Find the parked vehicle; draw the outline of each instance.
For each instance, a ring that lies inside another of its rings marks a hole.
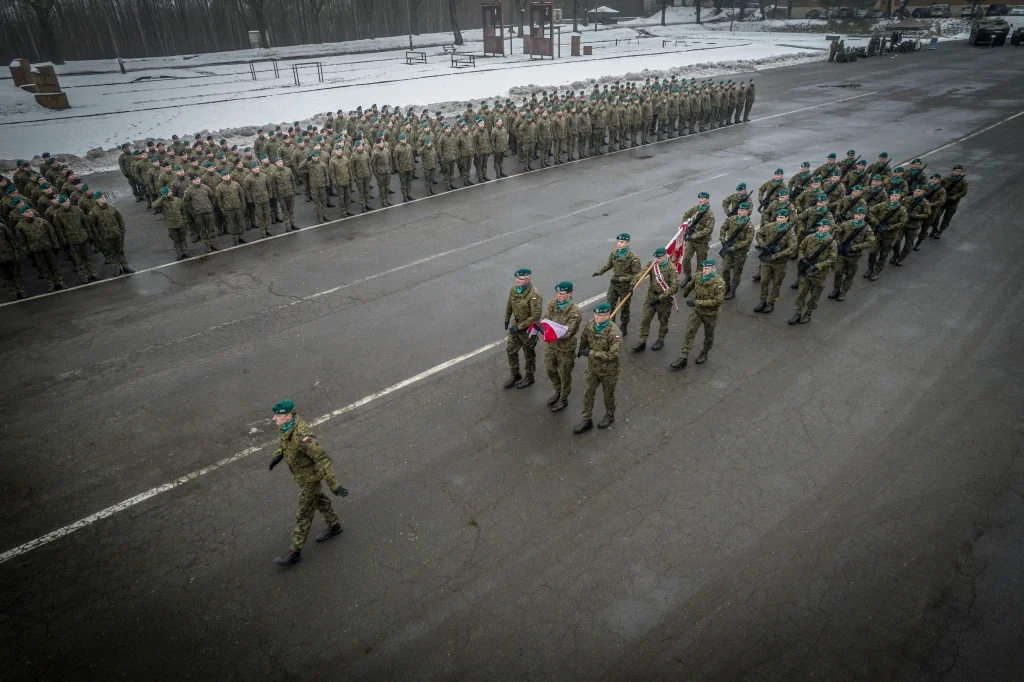
[[[1005,4],[990,4],[985,13],[986,16],[1004,16],[1009,14],[1010,10],[1009,6]]]
[[[806,19],[819,19],[823,18],[822,12],[818,10],[810,10],[805,16]]]
[[[966,6],[961,8],[960,15],[961,18],[969,18],[972,16],[976,9],[974,6]],[[984,10],[979,6],[977,9],[978,12],[982,12]]]
[[[976,16],[972,22],[969,44],[974,45],[990,45],[994,47],[1003,46],[1009,33],[1009,24],[1003,19],[997,16]]]
[[[864,13],[864,18],[871,19],[876,19],[887,18],[885,10],[869,10]]]
[[[1024,6],[1015,6],[1009,11],[1009,16],[1024,16]]]
[[[915,18],[948,18],[952,16],[950,5],[946,4],[940,4],[917,8],[912,11],[911,16]]]

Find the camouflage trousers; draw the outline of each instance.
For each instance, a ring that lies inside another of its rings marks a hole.
[[[294,226],[295,224],[294,207],[294,194],[290,194],[287,196],[283,196],[278,199],[278,205],[283,221],[287,227]],[[348,187],[345,187],[346,195],[348,197]]]
[[[400,171],[398,173],[401,191],[404,198],[408,198],[411,191],[411,186],[413,171]]]
[[[811,313],[816,309],[827,278],[827,272],[813,275],[805,275],[798,278],[798,292],[794,307],[796,313],[804,312],[806,304],[806,312]]]
[[[743,120],[745,121],[749,121],[749,115],[753,105],[753,100],[747,100],[744,105]],[[737,107],[737,119],[739,114],[739,107]]]
[[[940,233],[949,227],[950,223],[958,208],[958,201],[956,202],[947,202],[938,213],[933,224],[933,229]]]
[[[328,192],[326,186],[312,186],[310,189],[314,210],[318,223],[323,223],[327,221],[327,214]]]
[[[478,180],[487,176],[487,170],[490,154],[478,154],[474,156],[474,163]]]
[[[194,219],[197,229],[198,235],[203,242],[208,246],[212,245],[216,237],[214,218],[212,211],[208,213],[194,214]]]
[[[694,257],[696,254],[696,259],[697,269],[700,270],[702,262],[707,259],[709,243],[708,241],[697,242],[692,241],[685,244],[683,260],[683,269],[687,279],[692,278]]]
[[[614,416],[615,410],[615,390],[619,373],[609,374],[600,374],[592,371],[588,368],[585,377],[585,391],[582,404],[582,419],[591,419],[597,390],[600,385],[603,392],[605,410],[608,415]]]
[[[605,144],[606,129],[595,129],[591,135],[591,146],[594,151],[600,151],[601,147]]]
[[[460,157],[458,163],[460,175],[463,182],[464,186],[468,186],[470,183],[470,173],[472,169],[473,161],[474,156],[466,156]]]
[[[24,284],[21,273],[20,263],[16,260],[12,260],[4,262],[0,262],[0,278],[7,287],[14,292],[24,295]]]
[[[101,247],[105,255],[113,265],[123,266],[127,265],[124,249],[124,236],[120,236],[109,238],[104,240],[104,245]]]
[[[68,247],[71,258],[75,265],[79,275],[83,282],[88,281],[89,277],[97,274],[92,258],[92,252],[91,243],[87,241],[77,244],[69,244]],[[185,230],[180,228],[181,239],[184,243],[185,235]]]
[[[761,277],[760,286],[760,299],[764,301],[775,302],[779,296],[781,292],[782,283],[785,278],[788,265],[788,260],[784,259],[780,261],[774,261],[770,263],[762,263],[760,266],[760,273]]]
[[[63,284],[62,275],[53,253],[50,249],[42,249],[44,250],[30,253],[33,261],[39,271],[50,284]]]
[[[245,229],[245,225],[242,208],[236,209],[228,209],[222,210],[221,214],[229,234],[236,238],[241,237]]]
[[[888,230],[879,237],[877,241],[877,248],[868,256],[869,267],[877,273],[882,271],[896,243],[897,235],[895,230]]]
[[[390,205],[389,194],[391,193],[390,184],[391,178],[389,173],[382,174],[377,174],[376,179],[382,207]]]
[[[703,353],[708,353],[713,345],[718,312],[704,312],[695,307],[690,310],[683,346],[680,353],[681,357],[688,357],[698,330],[703,326],[704,332]]]
[[[328,526],[334,526],[340,522],[321,486],[321,481],[313,483],[299,485],[299,504],[296,514],[296,525],[293,532],[290,547],[290,551],[300,551],[305,543],[316,511],[320,512]]]
[[[532,162],[534,152],[535,142],[531,139],[523,139],[519,145],[519,161],[525,166],[529,166]]]
[[[183,254],[187,252],[186,236],[187,237],[185,228],[181,227],[168,227],[167,229],[169,238],[172,242],[177,257],[181,258]],[[80,269],[80,274],[82,274]]]
[[[494,169],[496,176],[501,177],[504,173],[504,153],[495,153],[493,161]]]
[[[425,189],[428,194],[433,193],[432,186],[434,182],[435,172],[436,168],[422,168],[423,174],[424,185]]]
[[[630,290],[628,285],[621,289],[615,285],[610,285],[606,295],[607,302],[611,307],[613,311],[621,299],[625,297]],[[630,322],[630,308],[634,296],[630,296],[622,306],[619,312],[619,326],[624,327]]]
[[[734,124],[738,124],[741,123],[742,104],[737,104],[735,108],[733,116],[734,120]]]
[[[666,297],[666,300],[661,300],[655,305],[651,305],[649,300],[645,300],[644,307],[644,313],[640,327],[639,338],[639,342],[645,342],[649,335],[650,329],[654,316],[657,315],[659,322],[658,339],[663,340],[666,336],[668,332],[668,324],[673,308],[673,302],[671,297]]]
[[[853,256],[848,256],[840,254],[837,259],[833,284],[833,288],[839,290],[842,294],[848,292],[858,271],[860,258],[860,254]]]
[[[554,138],[553,145],[554,150],[553,154],[556,161],[560,161],[567,148],[567,140],[564,138]]]
[[[355,179],[359,192],[360,201],[364,209],[368,207],[370,195],[370,177],[365,177]]]
[[[740,282],[742,273],[748,253],[747,249],[740,251],[730,251],[722,256],[722,271],[727,290],[732,289],[732,284],[734,281],[737,287]]]
[[[720,106],[712,106],[710,110],[708,120],[710,127],[712,130],[716,129],[720,121],[720,113],[721,109]]]
[[[896,253],[900,259],[906,259],[909,255],[921,229],[921,223],[908,223],[906,227],[899,231],[896,243]]]
[[[259,228],[261,235],[265,237],[269,235],[271,217],[269,201],[262,201],[258,202],[254,202],[254,212],[257,224]]]
[[[575,349],[563,350],[556,350],[549,345],[545,350],[545,367],[549,379],[556,392],[559,392],[563,399],[570,394],[572,386],[572,376],[576,355]]]
[[[538,340],[537,335],[530,337],[524,329],[514,333],[510,331],[507,340],[507,354],[510,371],[512,375],[520,374],[519,353],[522,349],[525,362],[525,375],[532,378],[535,374],[536,360],[536,347]]]

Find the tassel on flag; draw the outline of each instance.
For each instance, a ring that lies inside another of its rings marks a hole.
[[[560,339],[566,335],[569,327],[545,318],[530,326],[529,336],[533,336],[541,332],[544,342],[551,342]]]
[[[670,261],[676,266],[677,274],[681,274],[683,270],[683,261],[685,245],[684,235],[689,223],[683,222],[676,234],[666,247],[666,251],[669,256]]]

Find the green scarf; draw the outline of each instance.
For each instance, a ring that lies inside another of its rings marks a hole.
[[[702,278],[703,282],[707,282],[714,278],[717,272],[717,270],[713,270],[710,274],[702,274]]]
[[[785,230],[789,228],[788,222],[784,223],[776,223],[776,227],[777,231],[781,231]]]
[[[741,224],[745,223],[749,220],[749,216],[736,216],[737,221]]]
[[[556,304],[559,310],[563,310],[573,302],[570,296],[564,302],[556,300]]]
[[[857,220],[856,218],[853,222],[854,226],[859,228],[863,225],[865,221],[863,219]]]
[[[529,285],[524,285],[522,286],[517,286],[515,287],[516,293],[521,295],[525,292]]]
[[[899,206],[901,204],[898,202],[889,202],[889,208],[895,208]]]
[[[700,205],[699,203],[698,207],[698,211],[704,211],[708,209],[710,205],[709,203]]]
[[[616,250],[616,255],[618,259],[622,259],[625,258],[629,251],[629,247],[624,248]]]
[[[774,180],[773,178],[773,185],[777,185],[776,186],[782,183],[784,181],[782,180]]]
[[[594,330],[599,333],[604,331],[610,324],[611,320],[609,319],[602,323],[594,322]]]
[[[824,233],[816,232],[815,237],[820,241],[824,241],[829,235],[828,231]]]
[[[294,417],[286,423],[281,426],[280,429],[282,433],[287,433],[293,426],[295,422],[295,417]]]

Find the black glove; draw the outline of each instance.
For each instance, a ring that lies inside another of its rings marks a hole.
[[[343,487],[339,485],[339,486],[331,491],[335,496],[344,497],[348,497],[349,491]]]
[[[518,325],[514,324],[512,325],[507,327],[508,331],[513,334],[518,333],[519,329]]]
[[[280,463],[283,459],[283,454],[276,454],[272,459],[269,466],[268,471],[272,471],[275,466]]]
[[[509,321],[507,320],[504,322],[504,326],[505,330],[508,330],[509,328]]]
[[[686,305],[689,307],[695,307],[695,300],[686,299]]]
[[[656,307],[659,303],[660,298],[658,295],[654,295],[656,296],[653,296],[650,302],[651,307]]]
[[[815,274],[818,270],[816,264],[810,264],[807,268],[806,270],[806,274]]]
[[[619,277],[613,275],[610,279],[610,283],[613,284],[618,284],[619,282]]]
[[[601,273],[597,272],[595,272],[591,275],[594,277],[600,276]]]
[[[584,348],[579,350],[578,356],[581,357],[589,357],[590,352],[590,348]]]

